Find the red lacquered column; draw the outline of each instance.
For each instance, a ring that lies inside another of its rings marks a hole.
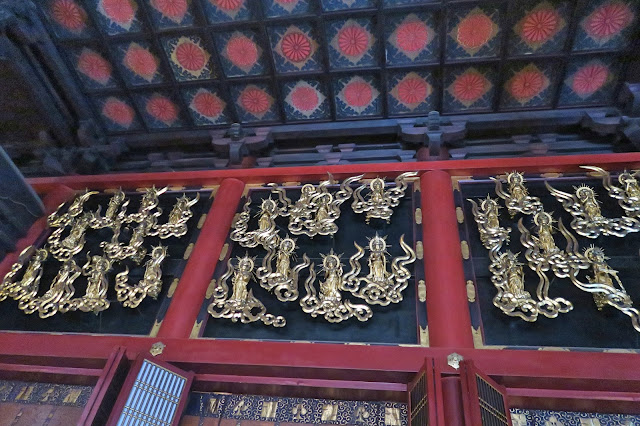
[[[227,236],[240,199],[244,189],[244,183],[238,179],[228,178],[223,181],[217,192],[213,203],[208,213],[200,234],[174,294],[157,336],[165,338],[188,338],[203,302],[220,253]]]
[[[45,215],[32,224],[26,235],[16,242],[16,250],[6,256],[0,264],[0,280],[10,269],[12,264],[17,261],[20,253],[28,246],[33,244],[38,237],[47,227],[47,217],[56,210],[58,206],[73,198],[75,191],[64,185],[56,185],[53,189],[46,194],[42,201],[44,206]]]
[[[429,334],[429,343],[431,347],[456,347],[473,348],[470,316],[468,306],[457,221],[456,217],[451,178],[447,172],[436,170],[424,173],[421,177],[421,195],[425,277],[427,292],[427,310]]]

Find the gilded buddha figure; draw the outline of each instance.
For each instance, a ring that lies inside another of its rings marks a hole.
[[[525,185],[526,181],[522,173],[515,171],[507,174],[506,178],[507,184],[507,191],[503,190],[502,181],[498,178],[490,178],[496,183],[495,192],[500,198],[504,200],[508,211],[512,218],[519,213],[530,215],[542,210],[542,204],[538,197],[530,196],[528,190]]]
[[[610,173],[599,167],[593,166],[580,166],[583,168],[591,171],[597,176],[602,177],[602,182],[610,197],[617,199],[620,206],[625,212],[626,215],[633,218],[640,216],[640,186],[637,180],[638,171],[630,172],[625,170],[619,174],[617,179],[620,186],[613,184]]]
[[[263,303],[255,297],[249,285],[254,276],[253,270],[255,266],[254,259],[246,255],[237,259],[237,263],[234,267],[231,258],[227,261],[227,270],[220,278],[219,284],[215,289],[213,301],[208,307],[209,314],[215,318],[226,318],[234,322],[248,323],[261,321],[266,325],[272,325],[276,327],[282,327],[286,325],[285,317],[268,314]],[[227,283],[231,278],[231,293]]]
[[[87,287],[85,295],[83,297],[72,300],[73,307],[84,312],[92,312],[96,313],[108,309],[110,303],[107,298],[108,282],[107,274],[111,268],[111,262],[105,257],[96,255],[91,256],[87,253],[87,262],[82,268],[82,272],[87,278]]]
[[[617,289],[614,281],[614,278],[621,288],[623,288],[618,276],[618,272],[610,267],[606,262],[607,258],[601,248],[592,246],[585,250],[585,256],[590,263],[593,276],[587,276],[587,281],[592,284],[597,283],[608,287],[612,289]],[[602,310],[608,303],[608,298],[606,293],[601,292],[593,293],[593,298],[598,310]]]
[[[364,184],[358,187],[354,192],[354,200],[352,204],[353,211],[358,214],[365,213],[365,222],[368,224],[372,218],[384,219],[389,224],[393,213],[393,208],[397,207],[404,196],[408,185],[406,179],[417,176],[417,172],[407,172],[401,174],[394,180],[395,186],[385,190],[385,179],[378,177],[374,178],[368,185]],[[361,195],[368,186],[369,192],[365,196]]]
[[[295,257],[296,241],[288,236],[280,241],[276,247],[269,248],[260,268],[256,271],[256,275],[260,282],[260,285],[267,290],[272,291],[280,301],[291,301],[296,300],[299,294],[298,285],[299,274],[301,270],[309,266],[310,262],[309,258],[304,254],[302,263],[291,267],[291,262]]]
[[[538,236],[533,238],[537,243],[539,248],[546,254],[551,254],[559,251],[560,250],[556,245],[553,235],[554,231],[553,223],[554,219],[549,213],[542,211],[534,215],[534,222],[537,227]]]
[[[43,262],[48,258],[48,251],[45,249],[36,249],[30,259],[29,256],[33,250],[33,246],[29,246],[22,251],[17,262],[12,265],[10,272],[6,274],[2,281],[0,288],[0,301],[4,301],[8,296],[16,300],[29,299],[36,296],[39,286],[43,271]],[[18,282],[14,280],[27,261],[29,262],[27,267],[22,277]]]

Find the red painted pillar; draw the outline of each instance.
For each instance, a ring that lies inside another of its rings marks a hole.
[[[421,177],[421,196],[425,278],[427,290],[427,309],[429,336],[430,347],[454,347],[474,348],[469,314],[457,221],[455,211],[451,178],[448,173],[440,170],[425,172]]]
[[[33,244],[40,235],[47,227],[47,217],[57,209],[59,205],[64,203],[73,198],[75,191],[64,185],[56,185],[53,189],[48,192],[42,200],[44,205],[45,215],[37,220],[30,228],[25,236],[20,239],[16,242],[16,251],[6,255],[4,259],[0,264],[0,281],[10,269],[13,263],[17,261],[20,253],[28,246]]]
[[[446,377],[442,378],[443,405],[444,409],[444,422],[446,426],[465,426],[464,416],[461,384],[459,376],[454,376],[452,377]]]
[[[223,181],[218,190],[213,203],[208,213],[200,234],[196,242],[192,253],[183,273],[157,335],[160,338],[188,338],[201,307],[209,284],[216,266],[220,252],[226,239],[240,199],[244,189],[244,183],[238,179],[228,178]]]

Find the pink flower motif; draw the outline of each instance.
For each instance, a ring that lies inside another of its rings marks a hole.
[[[239,9],[243,6],[244,0],[208,0],[215,6],[216,6],[221,9],[227,11],[233,11]]]
[[[206,117],[213,119],[218,117],[222,112],[224,108],[224,103],[219,97],[212,93],[207,91],[201,91],[195,95],[192,101],[192,107],[200,114]]]
[[[307,36],[300,32],[291,32],[284,36],[281,41],[281,51],[286,58],[292,62],[302,62],[310,56],[311,52],[311,42]]]
[[[531,12],[524,17],[522,24],[521,36],[527,43],[538,43],[545,42],[556,34],[560,26],[560,17],[556,11],[550,7],[545,7]]]
[[[515,74],[507,84],[507,91],[516,99],[526,101],[538,95],[545,87],[546,79],[543,73],[536,69],[528,68]]]
[[[169,125],[176,121],[178,117],[178,110],[175,104],[165,96],[156,94],[154,95],[147,101],[146,108],[147,113],[156,119],[168,125]]]
[[[151,52],[145,48],[135,43],[131,43],[124,56],[123,63],[129,70],[143,78],[149,82],[153,80],[157,72],[158,66],[157,60]]]
[[[452,86],[452,94],[457,100],[465,104],[470,104],[475,102],[483,96],[487,89],[487,80],[482,74],[474,70],[470,70],[457,77]]]
[[[71,32],[78,33],[82,32],[85,29],[87,21],[87,15],[84,9],[73,0],[55,0],[51,5],[51,17],[60,25]]]
[[[271,106],[271,102],[268,95],[263,90],[256,87],[251,87],[246,89],[241,93],[239,101],[241,106],[247,111],[255,115],[263,114],[267,112]]]
[[[237,35],[230,38],[225,48],[226,55],[231,62],[236,66],[240,68],[251,68],[256,62],[259,55],[257,46],[251,39],[243,35]]]
[[[187,0],[151,0],[151,5],[164,16],[177,23],[181,22],[184,18],[188,10],[188,5]]]
[[[416,21],[409,22],[405,22],[399,25],[395,31],[396,45],[402,50],[406,52],[417,52],[425,48],[429,40],[429,30],[427,26],[424,22]]]
[[[373,96],[373,90],[370,84],[363,81],[352,81],[345,86],[343,90],[343,95],[347,104],[352,107],[361,108],[366,106],[371,103]]]
[[[110,120],[124,128],[129,128],[133,122],[134,116],[134,111],[127,103],[114,97],[109,97],[102,106],[102,114]]]
[[[360,56],[366,51],[369,45],[369,35],[367,31],[357,24],[346,26],[339,30],[337,40],[337,44],[340,51],[343,55],[350,56]]]
[[[483,13],[473,13],[462,19],[458,25],[456,38],[459,44],[466,49],[479,49],[491,39],[494,33],[494,24],[490,17]]]
[[[84,48],[78,57],[77,68],[80,72],[95,81],[105,86],[110,80],[112,71],[111,64],[98,53],[90,49]]]
[[[409,77],[400,81],[396,87],[397,98],[404,104],[418,104],[425,101],[430,92],[430,86],[423,78],[417,77]]]
[[[295,87],[290,96],[291,102],[295,108],[303,112],[310,112],[314,110],[318,107],[319,102],[319,98],[316,90],[311,87],[305,86]]]
[[[175,52],[176,59],[180,66],[189,71],[197,71],[202,69],[206,65],[207,59],[207,54],[200,46],[193,42],[188,40],[185,40],[177,45]]]
[[[582,97],[587,97],[603,87],[609,78],[609,70],[607,66],[597,63],[592,63],[584,66],[577,71],[573,76],[571,87],[576,94]]]
[[[121,25],[129,25],[134,20],[135,16],[136,6],[133,0],[101,0],[102,9],[108,18]]]
[[[583,27],[589,36],[596,39],[607,39],[618,34],[632,22],[634,17],[634,13],[625,2],[617,1],[611,1],[599,7],[588,16],[583,23]]]

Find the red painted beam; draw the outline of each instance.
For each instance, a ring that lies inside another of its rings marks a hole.
[[[474,348],[461,253],[460,241],[456,217],[451,178],[447,172],[439,170],[425,172],[420,179],[424,252],[425,281],[427,290],[427,312],[429,331],[429,343],[431,347],[451,347]]]
[[[195,322],[217,263],[218,258],[227,236],[240,199],[245,186],[243,182],[236,179],[224,179],[217,192],[213,203],[208,213],[197,241],[174,294],[170,305],[158,333],[158,338],[188,338]]]
[[[74,176],[50,178],[32,178],[28,180],[36,191],[50,191],[57,183],[77,189],[88,187],[95,189],[119,187],[134,188],[149,185],[216,185],[226,178],[234,178],[248,183],[281,182],[285,181],[314,180],[325,177],[328,171],[338,178],[363,173],[374,175],[382,174],[391,176],[408,171],[446,170],[453,174],[467,175],[474,174],[492,174],[509,172],[515,169],[527,172],[555,172],[578,171],[580,165],[596,165],[605,168],[640,168],[640,153],[631,153],[542,157],[531,157],[506,159],[456,160],[400,163],[364,164],[328,166],[309,166],[274,168],[231,169],[208,171],[198,171],[93,175]]]

